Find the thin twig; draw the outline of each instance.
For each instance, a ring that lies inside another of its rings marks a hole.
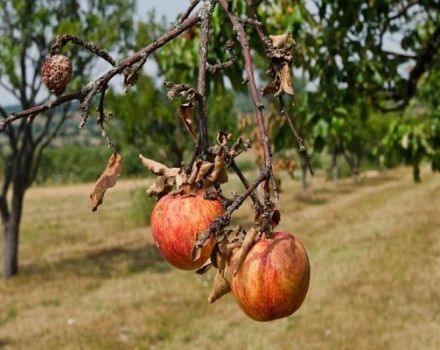
[[[311,164],[309,155],[307,149],[304,144],[303,140],[299,135],[290,116],[287,111],[286,108],[283,97],[279,95],[278,99],[280,104],[281,109],[281,113],[291,130],[296,140],[298,146],[298,150],[299,154],[303,157],[309,169],[311,175],[313,176],[314,172]]]
[[[101,134],[103,138],[107,141],[108,146],[115,152],[117,152],[117,148],[115,144],[112,141],[106,129],[104,124],[107,119],[107,116],[104,109],[104,102],[106,89],[104,89],[101,93],[99,102],[98,107],[98,116],[96,121],[101,130]]]
[[[226,44],[226,48],[229,58],[227,61],[214,64],[207,64],[207,69],[211,74],[215,74],[218,70],[223,71],[221,70],[229,69],[235,62],[237,58],[234,53],[233,51],[233,47],[234,43],[232,40],[228,40]]]
[[[250,186],[248,181],[245,177],[236,163],[233,159],[230,164],[231,167],[235,172],[243,184],[246,190]],[[260,200],[255,192],[254,192],[250,194],[250,195],[254,205],[255,209],[258,213],[262,213],[262,205],[260,201]]]
[[[186,20],[191,13],[194,9],[200,2],[202,0],[192,0],[191,4],[190,5],[187,9],[180,17],[178,21],[178,24],[182,24],[184,20]]]
[[[104,50],[99,48],[94,44],[78,37],[73,35],[61,35],[63,36],[58,36],[55,43],[50,50],[50,54],[54,55],[59,53],[60,49],[64,47],[68,42],[72,42],[74,44],[85,48],[94,54],[104,59],[113,66],[117,65],[115,61],[111,56],[111,55]]]
[[[246,191],[239,195],[234,198],[233,202],[229,205],[224,214],[213,221],[208,230],[202,233],[198,238],[194,246],[193,251],[193,257],[197,256],[197,251],[199,251],[206,243],[209,239],[211,237],[217,233],[220,233],[224,228],[230,224],[233,212],[239,208],[243,203],[256,189],[264,180],[270,176],[270,168],[266,168],[261,171],[259,175],[254,181],[247,189]]]

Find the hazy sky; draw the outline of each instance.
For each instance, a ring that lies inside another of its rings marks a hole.
[[[164,16],[171,21],[188,6],[190,0],[137,0],[137,6],[136,17],[140,19],[144,18],[148,11],[154,8],[158,16]],[[17,104],[17,101],[6,91],[0,86],[0,104],[3,106],[7,106],[13,104]],[[98,63],[96,71],[96,76],[98,76],[106,71],[109,67],[104,63]],[[154,64],[148,62],[145,69],[150,73],[154,73],[155,69]],[[122,77],[119,79],[114,78],[116,85],[122,85]]]
[[[156,10],[157,14],[161,16],[164,15],[169,19],[173,19],[187,7],[189,3],[189,0],[138,0],[138,15],[142,16],[149,10],[153,8]]]

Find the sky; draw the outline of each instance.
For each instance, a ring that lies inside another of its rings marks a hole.
[[[179,13],[180,13],[189,5],[189,0],[137,0],[137,4],[136,19],[145,19],[147,12],[154,9],[159,17],[164,16],[168,21],[173,21]],[[4,106],[14,105],[18,103],[7,91],[0,86],[0,104]],[[94,76],[97,77],[108,69],[108,65],[104,63],[98,63]],[[145,69],[147,72],[155,74],[155,65],[151,62],[147,62]],[[113,79],[114,81],[113,85],[122,87],[122,77],[118,79]]]

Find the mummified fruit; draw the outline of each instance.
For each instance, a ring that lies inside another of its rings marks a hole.
[[[255,243],[235,276],[232,274],[238,251],[231,260],[229,278],[233,295],[241,308],[248,316],[257,321],[270,321],[291,315],[300,307],[307,293],[310,279],[310,267],[308,257],[304,247],[295,236],[281,232],[276,232],[269,238],[264,238]]]
[[[72,67],[71,60],[67,57],[63,55],[58,54],[48,56],[42,66],[41,71],[41,76],[42,80],[45,85],[49,90],[57,95],[59,95],[63,93],[65,89],[71,78],[72,72]]]
[[[206,230],[212,222],[212,221],[223,213],[223,209],[219,201],[215,200],[205,200],[203,197],[203,191],[194,196],[188,195],[180,195],[174,196],[170,194],[164,196],[158,201],[153,210],[151,217],[151,226],[153,235],[155,242],[164,258],[170,263],[176,267],[185,270],[195,269],[201,267],[210,256],[214,243],[214,239],[210,239],[202,249],[200,257],[195,260],[192,257],[192,250],[198,234]]]

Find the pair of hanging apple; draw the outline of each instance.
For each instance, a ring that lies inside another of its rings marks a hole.
[[[293,235],[282,232],[275,232],[269,237],[264,236],[254,244],[236,274],[226,273],[226,278],[230,285],[234,297],[241,308],[248,316],[257,321],[270,321],[291,315],[300,307],[307,293],[310,279],[310,267],[308,257],[305,249],[299,240]],[[192,250],[198,233],[205,231],[213,221],[223,213],[222,205],[216,200],[205,200],[201,192],[194,196],[188,195],[176,195],[168,194],[161,198],[154,207],[151,218],[151,226],[154,240],[164,258],[175,267],[185,270],[199,269],[208,259],[215,243],[213,238],[203,247],[200,256],[194,261],[192,257]],[[225,271],[238,270],[233,266],[237,259],[231,258],[228,263],[230,268]]]

